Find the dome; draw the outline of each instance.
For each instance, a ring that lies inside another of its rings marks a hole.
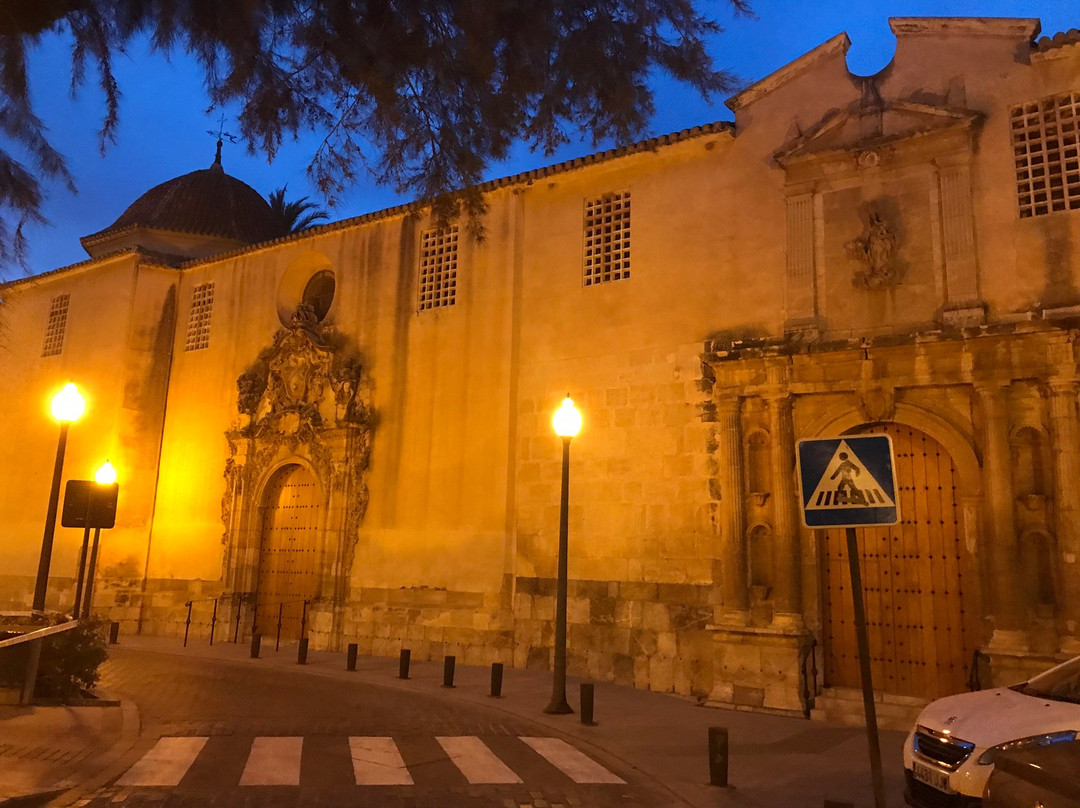
[[[267,201],[255,190],[240,180],[225,173],[221,165],[219,157],[210,168],[194,171],[159,184],[145,193],[129,206],[113,224],[97,233],[83,237],[80,242],[92,257],[131,246],[140,246],[172,254],[190,257],[203,257],[217,252],[263,241],[282,235],[281,225],[274,215]]]

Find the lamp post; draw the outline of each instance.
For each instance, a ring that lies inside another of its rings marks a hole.
[[[563,440],[558,567],[553,684],[552,699],[543,712],[551,714],[566,714],[574,712],[566,700],[566,650],[568,562],[568,511],[569,457],[570,443],[581,427],[582,419],[568,394],[561,406],[556,412],[552,422],[555,431]]]
[[[51,407],[52,416],[60,422],[60,432],[57,449],[47,514],[40,555],[33,601],[33,611],[44,611],[46,598],[61,480],[69,426],[81,416],[85,409],[85,402],[76,385],[69,382],[52,398]]]

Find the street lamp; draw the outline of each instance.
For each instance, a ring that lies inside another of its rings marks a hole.
[[[85,409],[85,402],[76,385],[69,382],[51,400],[51,413],[60,423],[60,432],[57,449],[45,527],[43,536],[33,602],[33,610],[38,611],[44,610],[47,590],[60,488],[69,425],[80,417]]]
[[[568,547],[568,499],[570,442],[581,428],[582,418],[568,394],[552,420],[554,431],[562,438],[563,444],[557,591],[553,688],[551,701],[543,712],[551,714],[566,714],[574,712],[566,700],[566,645],[567,611]]]

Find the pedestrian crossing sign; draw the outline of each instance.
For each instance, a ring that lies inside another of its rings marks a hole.
[[[887,434],[855,435],[798,441],[797,462],[804,525],[811,528],[879,526],[895,524],[900,521],[891,440]]]

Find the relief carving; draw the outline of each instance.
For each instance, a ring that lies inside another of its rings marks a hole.
[[[356,354],[332,328],[319,322],[311,306],[301,303],[287,325],[277,331],[272,342],[237,379],[237,419],[226,435],[229,451],[224,470],[226,489],[221,505],[226,543],[230,537],[240,490],[251,491],[283,453],[306,458],[328,491],[344,497],[346,539],[350,546],[355,540],[369,498],[363,475],[369,463],[371,422],[362,364]],[[242,507],[255,508],[259,503],[246,502]]]
[[[866,289],[876,289],[897,284],[899,279],[894,262],[898,239],[894,229],[876,206],[871,206],[867,214],[866,223],[862,234],[845,245],[849,256],[863,265],[854,275],[853,282],[858,287]]]

